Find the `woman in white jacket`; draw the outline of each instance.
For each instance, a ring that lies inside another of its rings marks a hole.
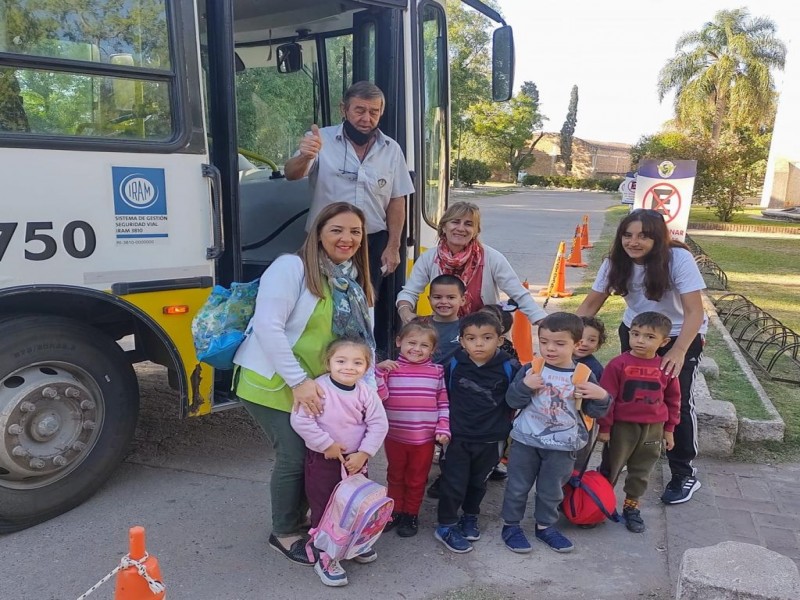
[[[300,527],[305,523],[304,476],[305,443],[290,426],[290,413],[301,408],[309,415],[321,415],[323,390],[313,379],[326,372],[322,351],[336,337],[359,336],[374,350],[375,345],[368,311],[373,302],[363,212],[349,203],[341,202],[326,206],[319,214],[298,254],[281,256],[273,262],[261,277],[254,315],[248,327],[248,335],[235,355],[235,390],[245,407],[265,432],[276,454],[270,485],[273,530],[269,539],[270,546],[296,564],[310,565]]]
[[[547,315],[533,299],[527,289],[523,287],[517,275],[505,257],[498,251],[478,241],[480,230],[480,210],[476,205],[468,202],[458,202],[449,206],[438,224],[439,242],[437,246],[426,251],[416,260],[409,279],[397,298],[396,305],[401,320],[406,323],[416,317],[416,306],[420,295],[433,279],[442,274],[451,274],[460,278],[466,286],[466,301],[458,315],[462,316],[477,311],[484,305],[498,303],[500,290],[517,302],[519,308],[534,325]]]

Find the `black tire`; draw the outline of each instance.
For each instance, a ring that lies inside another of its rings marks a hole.
[[[79,371],[97,391],[96,398],[103,403],[104,417],[92,444],[61,478],[52,477],[39,486],[21,490],[17,482],[6,480],[0,470],[0,533],[18,531],[49,519],[76,507],[97,491],[124,458],[134,434],[139,410],[138,382],[132,366],[119,346],[99,330],[70,319],[46,315],[40,316],[27,315],[0,321],[0,383],[11,374],[34,365],[59,365]],[[8,431],[0,431],[0,444],[11,442]]]

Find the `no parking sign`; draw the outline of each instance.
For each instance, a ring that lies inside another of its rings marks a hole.
[[[632,209],[641,208],[655,210],[663,214],[672,238],[684,242],[688,221],[697,166],[696,160],[642,160],[639,165],[635,197]]]

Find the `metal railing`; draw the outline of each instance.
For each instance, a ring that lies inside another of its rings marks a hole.
[[[728,291],[728,279],[727,275],[721,267],[711,259],[701,247],[688,234],[685,239],[685,242],[694,256],[695,260],[709,290]]]
[[[800,336],[771,315],[740,294],[728,293],[712,299],[719,317],[741,350],[751,359],[753,363],[773,380],[790,383],[800,383]]]

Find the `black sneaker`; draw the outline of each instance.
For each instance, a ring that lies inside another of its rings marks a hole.
[[[295,564],[306,566],[311,566],[315,563],[309,559],[306,552],[306,540],[302,539],[296,540],[287,550],[281,543],[273,533],[269,537],[269,546],[281,554]]]
[[[674,475],[661,496],[661,501],[666,504],[679,504],[689,501],[694,493],[701,487],[701,483],[693,476]]]
[[[401,537],[407,538],[415,536],[418,532],[418,518],[416,515],[404,514],[404,518],[397,528],[397,534]]]
[[[635,533],[642,533],[647,529],[638,508],[634,509],[634,508],[625,507],[623,510],[623,518],[628,530]]]
[[[392,513],[391,519],[385,526],[383,531],[387,532],[393,529],[398,526],[402,523],[406,513]]]
[[[489,480],[494,481],[502,481],[507,479],[508,477],[507,469],[505,465],[499,462],[493,469],[489,476]]]
[[[430,498],[437,499],[439,498],[439,494],[441,479],[441,475],[434,480],[434,482],[427,488],[427,496]]]

